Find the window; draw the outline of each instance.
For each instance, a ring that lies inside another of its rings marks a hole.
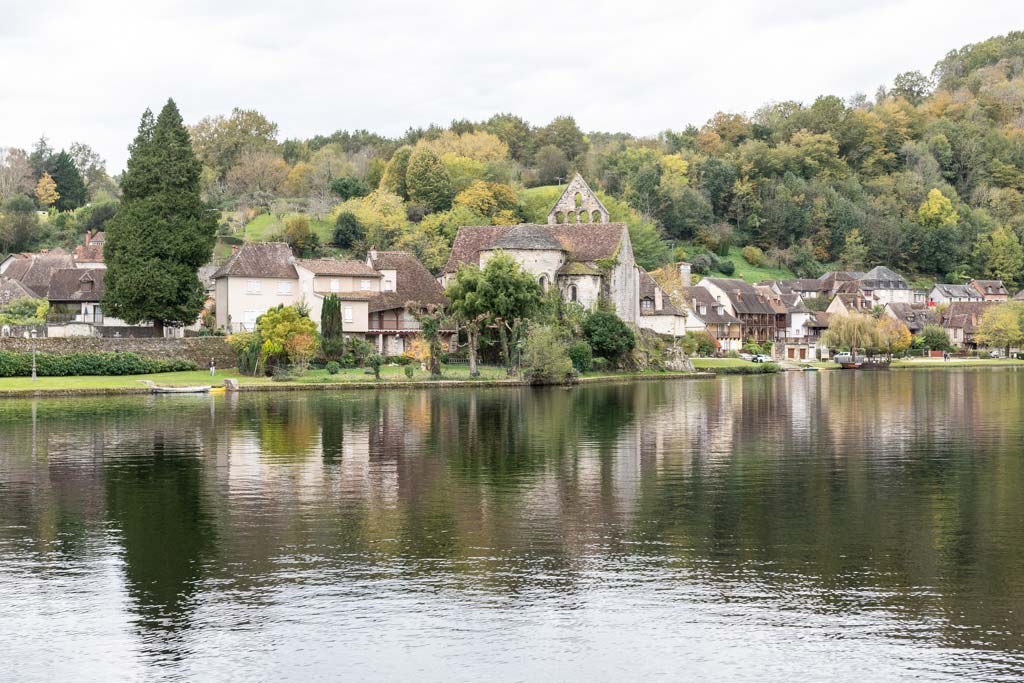
[[[292,291],[292,283],[289,281],[282,281],[278,283],[278,295],[291,295]]]
[[[547,290],[547,279],[545,275],[541,275],[538,279],[538,283],[542,290],[545,291]]]
[[[344,322],[353,322],[353,310],[351,306],[344,306]]]
[[[570,285],[568,292],[570,301],[575,302],[578,300],[578,291],[576,285]]]
[[[251,279],[247,280],[246,289],[246,293],[251,294],[256,294],[261,293],[262,289],[262,282],[259,280]]]
[[[641,310],[647,312],[652,311],[654,307],[654,303],[652,299],[648,298],[641,299]]]
[[[335,293],[340,291],[340,279],[330,279],[330,291]]]
[[[382,291],[394,291],[394,282],[389,278],[387,278],[382,281]]]
[[[365,291],[369,291],[370,289],[370,281],[367,279],[361,279],[360,284],[360,290]]]

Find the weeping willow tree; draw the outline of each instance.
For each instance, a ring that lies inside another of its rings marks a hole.
[[[868,315],[854,313],[847,315],[838,315],[832,316],[828,329],[821,340],[831,349],[849,349],[855,356],[858,350],[870,350],[879,348],[878,331],[878,320]]]

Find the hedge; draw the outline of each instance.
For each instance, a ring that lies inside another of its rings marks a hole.
[[[146,358],[135,353],[125,352],[83,352],[63,355],[47,353],[38,353],[36,357],[37,376],[90,376],[102,375],[109,376],[149,374],[197,370],[196,362],[182,360],[163,360]],[[32,375],[32,353],[0,351],[0,377],[26,377]]]

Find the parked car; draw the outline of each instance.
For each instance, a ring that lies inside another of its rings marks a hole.
[[[851,352],[840,352],[842,353],[835,354],[832,359],[836,364],[844,364],[856,362],[862,362],[865,360],[864,356],[858,354],[855,359]]]
[[[751,360],[755,363],[768,363],[773,361],[773,358],[771,356],[764,354],[758,354],[753,356]]]
[[[1002,353],[997,350],[993,350],[988,353],[988,357],[991,358],[1000,358],[1002,357]]]

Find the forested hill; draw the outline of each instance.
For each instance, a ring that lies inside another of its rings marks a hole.
[[[812,102],[770,102],[751,113],[720,112],[705,123],[643,139],[624,133],[583,132],[569,115],[537,127],[512,114],[500,114],[482,122],[456,121],[448,126],[410,130],[397,140],[361,130],[279,141],[277,126],[257,111],[236,110],[228,117],[206,117],[191,127],[197,154],[203,163],[205,196],[231,216],[221,231],[240,233],[260,213],[260,239],[280,234],[302,251],[330,248],[358,251],[370,245],[412,249],[434,269],[443,262],[458,225],[535,219],[552,191],[529,189],[559,184],[577,170],[607,197],[616,219],[628,220],[643,264],[651,267],[708,249],[726,255],[730,247],[757,246],[776,264],[785,264],[799,275],[810,276],[833,265],[857,269],[883,264],[916,276],[957,280],[970,276],[991,276],[1024,285],[1024,32],[1015,32],[952,51],[939,61],[930,75],[902,72],[872,97],[823,95]],[[287,221],[296,212],[310,215],[312,231]],[[65,238],[76,231],[66,221],[60,229]]]

